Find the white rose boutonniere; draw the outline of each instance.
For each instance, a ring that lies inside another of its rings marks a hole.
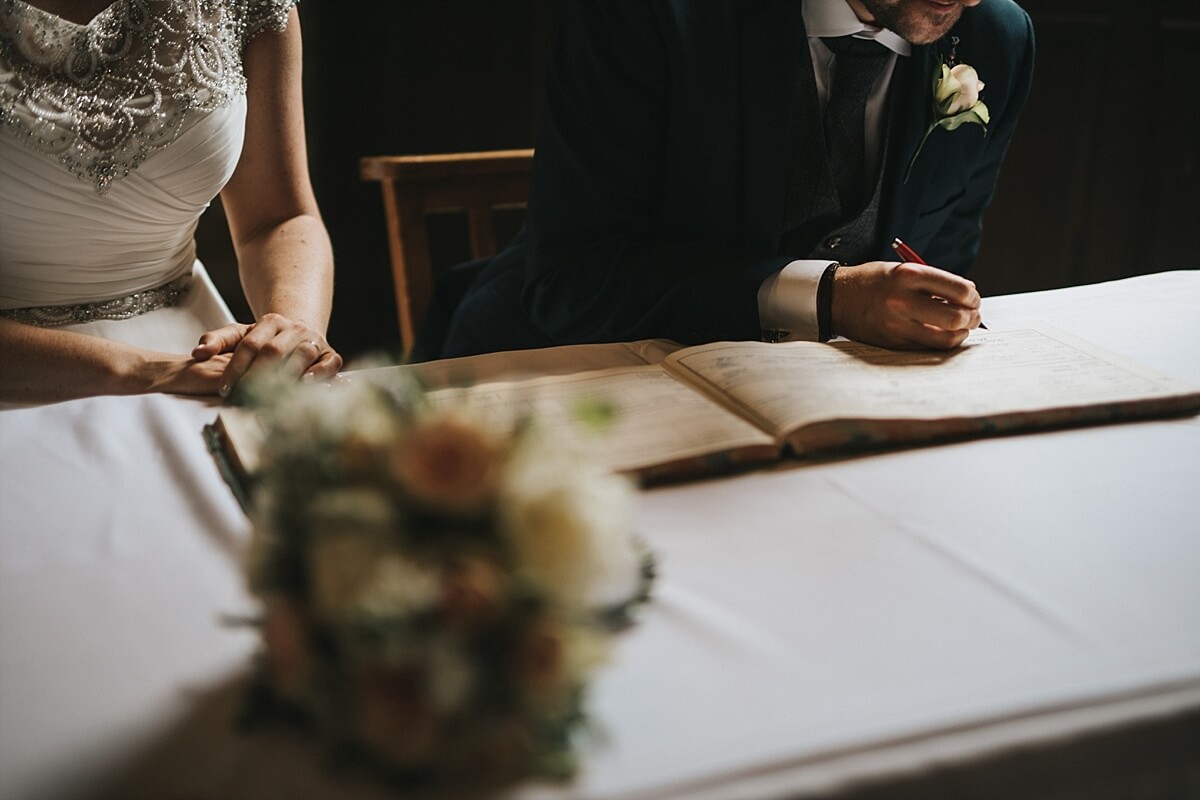
[[[980,100],[980,94],[985,86],[972,66],[960,63],[953,66],[943,63],[933,82],[933,121],[926,131],[903,179],[907,183],[914,165],[931,133],[939,127],[952,131],[965,124],[977,124],[981,126],[985,136],[990,118],[988,107]]]

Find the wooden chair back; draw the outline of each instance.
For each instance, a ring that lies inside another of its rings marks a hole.
[[[402,346],[405,353],[410,352],[431,297],[434,279],[426,216],[433,213],[465,212],[468,222],[471,256],[476,259],[494,255],[497,249],[494,210],[510,208],[523,208],[528,194],[533,149],[428,155],[389,155],[363,157],[360,163],[360,177],[365,181],[380,181],[382,189]]]

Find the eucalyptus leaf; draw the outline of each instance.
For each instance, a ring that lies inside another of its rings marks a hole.
[[[978,124],[983,128],[986,136],[986,125],[974,110],[968,110],[956,115],[939,120],[936,125],[943,128],[948,131],[953,131],[965,124]]]
[[[608,399],[594,398],[583,398],[574,404],[572,411],[577,420],[594,431],[602,431],[611,425],[618,413],[618,407]]]

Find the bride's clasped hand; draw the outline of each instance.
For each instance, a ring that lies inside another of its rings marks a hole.
[[[202,335],[190,355],[197,372],[208,378],[216,371],[215,392],[226,397],[241,379],[252,379],[271,366],[280,366],[285,372],[306,380],[332,378],[342,367],[343,359],[329,344],[321,333],[309,327],[276,314],[268,314],[255,324],[232,323]]]

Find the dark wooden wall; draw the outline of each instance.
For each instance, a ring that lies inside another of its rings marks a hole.
[[[1043,289],[1200,265],[1200,0],[1023,0],[1038,30],[1039,52],[1033,92],[1010,151],[986,225],[982,251],[973,276],[985,295]],[[367,154],[448,152],[532,146],[540,102],[542,75],[564,10],[560,0],[303,0],[307,126],[314,185],[334,244],[338,274],[330,340],[348,355],[396,348],[398,337],[379,188],[358,181],[357,160]],[[200,252],[238,316],[248,318],[218,207],[201,223]],[[435,259],[449,264],[467,257],[459,219],[439,219],[433,232]]]
[[[985,222],[985,235],[974,277],[985,295],[1076,285],[1171,269],[1200,268],[1200,0],[1023,0],[1034,21],[1038,42],[1037,66],[1030,99],[1010,149],[995,198]]]
[[[564,9],[562,0],[301,0],[300,13],[305,49],[305,107],[310,167],[317,197],[334,246],[337,274],[329,340],[346,355],[399,351],[399,336],[379,184],[362,183],[358,176],[358,160],[366,154],[417,154],[531,147],[540,106],[543,75]],[[198,230],[199,253],[239,320],[252,318],[239,288],[234,257],[217,202]],[[433,257],[439,263],[456,263],[468,258],[465,221],[451,217],[434,220],[431,230]],[[514,234],[520,219],[508,219],[499,236]]]

